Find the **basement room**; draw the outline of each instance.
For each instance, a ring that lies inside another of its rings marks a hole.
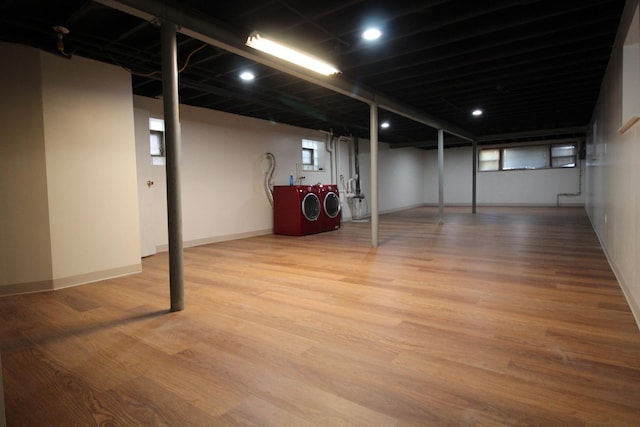
[[[27,426],[639,426],[640,418],[640,31],[640,0],[352,1],[251,0],[232,2],[193,0],[6,0],[0,3],[0,94],[0,427]]]

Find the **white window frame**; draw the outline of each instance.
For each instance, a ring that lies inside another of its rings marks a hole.
[[[149,151],[153,165],[159,166],[163,166],[166,162],[165,157],[166,152],[164,132],[164,120],[154,118],[150,118],[149,121],[150,136],[149,147]],[[160,154],[154,154],[152,151],[152,138],[156,137],[160,140]]]
[[[322,166],[320,165],[319,156],[320,147],[324,145],[322,141],[313,140],[311,139],[303,138],[301,144],[302,149],[301,152],[301,156],[302,170],[307,171],[319,171],[323,170]],[[312,153],[311,162],[306,162],[305,155],[304,153],[309,151],[310,149]]]
[[[478,149],[477,163],[479,172],[512,171],[574,168],[579,166],[579,154],[580,144],[578,140],[570,139],[572,140],[525,144],[511,144],[496,146],[489,146]],[[539,155],[541,150],[546,149],[546,159],[545,164],[541,166],[539,160],[535,166],[527,165],[520,167],[505,167],[505,150],[529,149],[534,155],[536,150],[530,150],[534,147],[540,147],[537,154]],[[567,149],[573,145],[573,154],[555,155],[553,153],[563,148]],[[555,160],[564,158],[564,161],[553,162]]]

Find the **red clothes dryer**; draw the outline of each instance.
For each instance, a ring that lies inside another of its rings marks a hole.
[[[313,191],[313,186],[274,186],[273,190],[274,208],[274,234],[293,235],[297,236],[318,233],[322,231],[320,218],[322,207],[317,191]]]
[[[330,184],[332,185],[322,185],[318,186],[318,193],[322,206],[322,210],[320,216],[321,227],[322,231],[329,231],[339,229],[341,225],[341,202],[339,197],[339,193],[337,185]]]

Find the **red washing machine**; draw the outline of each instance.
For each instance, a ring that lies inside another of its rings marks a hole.
[[[312,186],[274,186],[273,190],[274,208],[274,233],[278,234],[298,236],[317,233],[323,231],[321,221],[319,220],[322,208],[320,199],[317,193]]]
[[[329,231],[339,229],[341,224],[341,204],[339,196],[338,186],[333,184],[329,185],[323,185],[317,186],[318,190],[318,194],[322,205],[322,210],[320,216],[321,227],[322,231]]]

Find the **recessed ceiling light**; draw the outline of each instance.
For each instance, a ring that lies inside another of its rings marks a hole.
[[[368,28],[362,33],[362,37],[366,40],[375,40],[381,37],[382,33],[378,28]]]
[[[247,71],[240,73],[240,77],[242,80],[249,81],[254,80],[255,76],[252,72]]]
[[[471,114],[475,117],[481,116],[483,113],[484,112],[480,109],[477,109],[473,110]]]
[[[386,122],[382,122],[380,125],[381,128],[385,129],[390,127],[390,123],[385,121]]]

